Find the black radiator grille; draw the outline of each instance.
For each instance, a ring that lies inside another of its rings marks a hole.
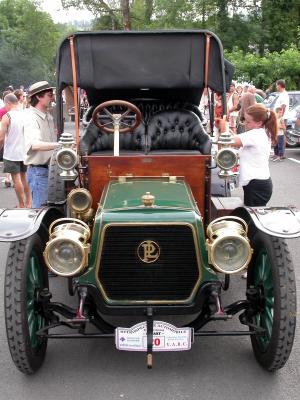
[[[147,225],[115,226],[107,227],[105,234],[100,262],[99,279],[109,299],[119,301],[145,301],[149,300],[166,301],[184,300],[189,297],[199,277],[199,273],[192,229],[186,225]],[[154,263],[145,263],[138,256],[139,245],[145,241],[153,241],[160,247],[160,257]]]

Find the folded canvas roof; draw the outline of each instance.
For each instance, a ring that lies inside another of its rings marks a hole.
[[[81,32],[73,34],[76,67],[77,85],[87,90],[90,103],[94,104],[115,98],[120,99],[148,98],[181,100],[199,104],[203,89],[205,85],[206,41],[208,35],[210,38],[208,64],[208,77],[207,84],[214,91],[223,93],[228,89],[233,73],[233,66],[223,58],[223,50],[220,40],[211,32],[203,30],[182,30],[178,31],[117,31]],[[59,93],[66,86],[73,85],[69,38],[66,38],[59,47],[57,59],[57,88]]]

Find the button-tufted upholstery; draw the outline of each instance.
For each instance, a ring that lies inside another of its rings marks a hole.
[[[162,152],[174,151],[177,153],[189,151],[196,151],[202,154],[210,154],[211,148],[211,140],[208,134],[204,130],[199,118],[194,112],[184,109],[174,110],[175,104],[143,103],[138,104],[143,116],[143,122],[131,133],[120,134],[120,153],[131,151],[139,151],[145,153],[157,151]],[[109,134],[101,131],[90,121],[85,133],[80,142],[80,151],[81,155],[99,152],[103,154],[113,150],[113,134]]]
[[[99,130],[91,120],[82,139],[81,137],[80,144],[80,155],[88,154],[110,150],[113,150],[114,135]],[[120,133],[120,151],[124,150],[145,151],[145,127],[142,122],[133,132],[125,133]]]
[[[196,114],[190,111],[184,110],[178,111],[166,111],[155,114],[149,121],[147,132],[147,151],[150,152],[157,150],[197,150],[202,154],[210,154],[211,150],[211,140],[209,135],[204,130],[200,120]]]

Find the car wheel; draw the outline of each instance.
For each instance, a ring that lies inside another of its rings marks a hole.
[[[5,276],[5,317],[7,338],[11,356],[17,368],[22,372],[26,374],[33,374],[42,364],[45,357],[47,346],[47,338],[40,339],[36,334],[37,331],[45,326],[47,322],[38,306],[37,301],[38,296],[42,289],[49,287],[47,270],[42,256],[43,248],[42,241],[36,233],[30,237],[26,239],[11,243],[7,260]]]
[[[48,198],[47,203],[50,205],[60,205],[66,202],[66,194],[65,183],[62,179],[60,175],[62,171],[57,165],[56,154],[59,149],[55,149],[52,155],[49,166],[48,183]]]
[[[286,132],[286,146],[289,148],[295,148],[299,145],[293,141],[292,141],[291,137],[291,133],[288,129]]]
[[[286,243],[283,239],[270,236],[258,231],[253,238],[252,246],[254,251],[252,260],[248,269],[247,286],[256,288],[259,294],[258,303],[258,312],[254,317],[252,322],[267,331],[264,335],[259,335],[251,336],[251,340],[254,354],[259,364],[268,371],[274,371],[279,369],[284,366],[289,357],[293,345],[296,322],[296,291],[294,270],[289,251]]]

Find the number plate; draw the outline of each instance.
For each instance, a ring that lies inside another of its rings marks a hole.
[[[154,321],[153,326],[153,351],[181,351],[190,350],[193,337],[193,328],[178,328],[168,323],[161,321]],[[147,351],[147,326],[146,322],[142,322],[129,328],[116,328],[115,333],[115,341],[117,349],[128,351]]]

